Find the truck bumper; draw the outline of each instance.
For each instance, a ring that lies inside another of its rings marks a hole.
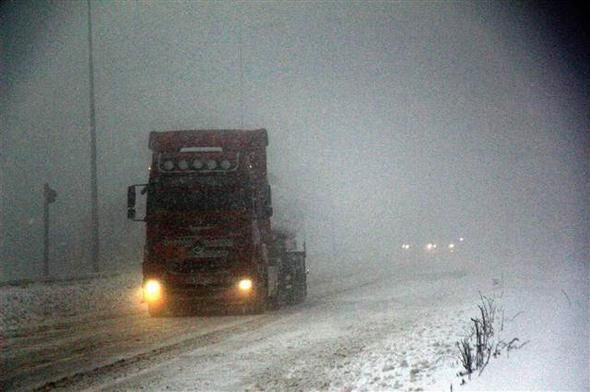
[[[257,288],[255,284],[251,284],[249,288],[240,288],[240,281],[249,279],[251,283],[255,282],[254,274],[247,271],[239,271],[229,275],[221,276],[214,274],[202,274],[198,275],[178,274],[171,274],[164,271],[155,269],[148,271],[144,268],[144,283],[150,280],[156,280],[161,284],[162,290],[162,302],[163,306],[173,305],[174,303],[178,303],[200,305],[247,305],[255,301],[257,294]]]
[[[247,292],[242,292],[237,288],[232,287],[228,288],[210,287],[188,288],[168,287],[166,296],[169,301],[191,303],[198,305],[243,305],[248,304],[254,299],[255,295],[254,290]]]

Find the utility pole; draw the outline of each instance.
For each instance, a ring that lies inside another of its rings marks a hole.
[[[244,85],[243,87],[244,81],[244,70],[242,50],[243,43],[242,40],[242,23],[240,17],[239,22],[239,43],[238,50],[240,73],[240,81],[239,85],[240,91],[240,128],[244,130]]]
[[[96,134],[95,99],[94,86],[94,76],[93,57],[92,32],[91,1],[87,0],[88,18],[88,31],[89,75],[90,135],[90,143],[91,155],[90,159],[91,173],[91,255],[93,272],[99,272],[99,229],[98,206],[97,173],[97,157]]]

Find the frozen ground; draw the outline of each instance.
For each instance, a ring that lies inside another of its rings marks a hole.
[[[590,390],[590,315],[589,311],[590,297],[590,283],[588,265],[569,263],[564,261],[551,263],[543,267],[534,260],[530,260],[526,265],[503,267],[504,275],[503,300],[507,322],[502,336],[508,339],[514,337],[530,341],[525,347],[493,361],[480,377],[475,377],[466,386],[465,390],[519,390],[586,391]]]
[[[18,286],[6,285],[0,288],[0,302],[3,308],[0,318],[0,331],[5,335],[21,334],[41,328],[48,328],[53,325],[77,320],[118,316],[144,311],[141,305],[142,293],[138,290],[142,280],[140,266],[133,270],[112,276],[99,276],[95,278],[78,281],[59,281],[48,283],[30,283]]]
[[[475,390],[589,390],[589,283],[587,266],[555,262],[553,266],[540,268],[534,260],[511,260],[491,270],[478,265],[458,266],[462,259],[433,264],[431,260],[416,260],[418,268],[389,263],[367,270],[361,260],[348,264],[335,273],[329,264],[311,260],[310,297],[305,304],[255,316],[195,317],[148,319],[137,291],[141,279],[138,271],[79,283],[33,284],[23,288],[1,287],[0,294],[2,305],[2,385],[7,389],[27,389],[36,386],[74,390],[84,389],[131,390],[431,390]],[[516,336],[527,345],[491,360],[481,376],[457,377],[460,367],[455,342],[467,334],[470,318],[476,314],[480,292],[493,297],[504,310],[504,328],[499,337],[507,341]],[[54,385],[46,382],[62,379]]]

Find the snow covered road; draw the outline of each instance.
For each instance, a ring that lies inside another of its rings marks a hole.
[[[461,278],[449,275],[438,280],[428,277],[429,286],[416,285],[416,280],[408,279],[408,273],[394,275],[393,270],[386,274],[371,273],[342,275],[335,279],[312,279],[309,300],[302,306],[287,308],[257,316],[184,317],[155,319],[149,317],[143,312],[102,317],[79,317],[69,321],[25,329],[15,329],[4,337],[2,356],[2,385],[7,389],[27,389],[36,387],[77,389],[89,387],[137,388],[144,381],[150,389],[166,388],[156,380],[162,380],[161,369],[177,372],[176,365],[194,375],[194,367],[182,365],[184,360],[196,364],[198,380],[181,377],[188,384],[174,385],[173,389],[234,389],[241,386],[288,388],[291,381],[280,376],[285,367],[294,372],[308,373],[304,365],[314,367],[337,358],[344,358],[354,353],[389,329],[404,331],[408,324],[424,317],[424,308],[436,306],[436,298],[442,298],[440,288],[449,285],[444,280]],[[303,380],[319,387],[324,381],[319,373],[316,379]],[[306,360],[317,357],[314,363]]]
[[[189,350],[177,357],[136,373],[115,378],[110,383],[100,385],[108,390],[228,390],[314,390],[329,389],[344,390],[351,388],[383,389],[393,385],[406,390],[432,385],[436,381],[428,375],[437,368],[455,360],[453,343],[461,331],[456,329],[464,317],[462,298],[468,293],[447,289],[454,286],[467,287],[464,283],[454,285],[452,281],[466,279],[464,273],[450,274],[423,274],[410,279],[387,277],[366,285],[312,300],[299,307],[282,310],[273,314],[272,321],[245,332],[233,335],[214,345]],[[364,370],[357,357],[371,354],[377,346],[388,352],[375,353],[375,360],[382,361],[379,372],[374,372],[372,364]],[[382,345],[384,339],[394,336],[396,342],[386,347]]]
[[[588,383],[588,371],[584,363],[589,348],[578,344],[587,340],[588,295],[587,278],[582,274],[564,272],[562,277],[547,274],[554,280],[529,272],[509,278],[499,271],[470,270],[450,264],[395,265],[391,263],[371,269],[354,270],[350,265],[337,273],[330,266],[324,270],[317,268],[310,278],[310,296],[304,304],[254,316],[196,316],[153,319],[148,317],[144,304],[132,303],[109,313],[79,313],[58,322],[33,323],[26,328],[5,320],[4,325],[13,325],[3,333],[1,385],[3,390],[57,389],[72,390],[338,390],[449,390],[452,383],[456,391],[461,381],[456,375],[461,368],[455,343],[466,336],[470,318],[475,314],[480,291],[490,296],[506,292],[507,331],[515,331],[522,341],[533,338],[527,349],[491,364],[483,375],[468,382],[462,389],[504,389],[515,384],[498,384],[511,379],[510,372],[528,372],[528,383],[538,389],[584,390]],[[578,358],[570,365],[569,379],[554,373],[546,374],[542,384],[531,383],[543,372],[541,365],[559,369],[559,364],[551,358]],[[530,335],[530,325],[552,324],[554,328],[541,335]],[[546,355],[541,363],[537,360],[530,367],[525,363],[541,351]],[[16,296],[13,291],[2,290],[4,300]],[[566,344],[554,344],[548,353],[546,343],[555,340]],[[550,298],[554,312],[543,312]],[[511,327],[509,319],[521,313]],[[524,301],[528,302],[526,310],[518,308]],[[24,315],[26,320],[35,319],[33,315]]]

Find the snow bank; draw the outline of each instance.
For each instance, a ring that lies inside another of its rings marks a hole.
[[[141,305],[141,269],[137,269],[112,276],[100,276],[79,281],[45,282],[32,283],[15,286],[6,286],[0,287],[0,302],[2,306],[2,311],[0,319],[0,329],[3,335],[10,336],[16,334],[22,334],[30,330],[53,324],[80,320],[82,318],[94,318],[134,313],[142,310]]]
[[[459,360],[459,352],[454,343],[468,335],[471,323],[470,318],[476,316],[480,299],[475,294],[470,304],[458,305],[445,313],[427,312],[402,335],[393,331],[378,342],[367,347],[355,357],[337,365],[331,375],[330,390],[372,391],[377,390],[424,390],[447,391],[463,391],[503,391],[510,390],[531,391],[547,391],[551,390],[586,391],[590,388],[590,340],[589,323],[590,282],[587,264],[568,261],[540,262],[534,259],[519,258],[502,264],[480,263],[473,271],[469,285],[476,284],[483,295],[494,297],[498,309],[503,309],[503,329],[496,332],[495,339],[507,343],[514,338],[519,338],[520,349],[502,352],[498,358],[492,358],[481,375],[475,373],[468,377],[459,377],[458,373],[463,370]]]
[[[588,327],[589,321],[590,283],[587,264],[574,262],[546,263],[541,264],[532,259],[529,268],[522,268],[526,262],[521,262],[505,274],[504,287],[502,288],[505,313],[505,329],[502,334],[506,341],[517,336],[521,343],[528,342],[522,348],[503,355],[498,359],[492,360],[480,377],[475,377],[465,385],[464,390],[552,390],[585,391],[590,390],[590,333]]]

